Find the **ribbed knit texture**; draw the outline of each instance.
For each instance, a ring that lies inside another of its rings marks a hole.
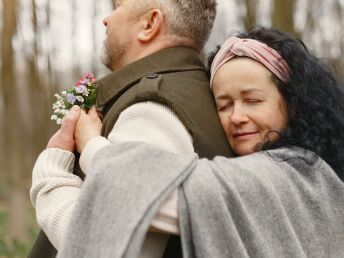
[[[70,219],[76,201],[79,196],[80,189],[82,185],[82,180],[71,173],[75,159],[73,153],[58,149],[50,148],[41,153],[37,160],[33,170],[32,185],[30,192],[31,199],[36,211],[37,222],[43,230],[45,232],[53,232],[52,234],[48,234],[49,239],[56,248],[58,248],[61,242],[68,225],[65,219],[61,219],[61,217]],[[57,203],[56,207],[53,206]]]
[[[36,162],[33,172],[33,176],[32,187],[30,192],[32,203],[36,209],[37,219],[38,223],[54,246],[58,249],[71,218],[73,209],[79,195],[82,182],[80,178],[70,173],[72,172],[74,161],[74,154],[57,149],[46,149],[39,157]],[[159,104],[151,102],[144,102],[133,105],[124,111],[122,113],[109,136],[109,141],[103,137],[97,137],[91,140],[86,146],[80,158],[80,164],[83,170],[86,174],[91,173],[90,168],[93,158],[97,151],[111,143],[116,143],[132,141],[146,142],[154,145],[162,149],[182,154],[190,154],[194,152],[191,137],[183,125],[172,111],[168,108]],[[174,192],[159,210],[152,222],[151,225],[155,227],[175,234],[179,232],[177,222],[177,192]],[[140,258],[156,258],[161,257],[164,251],[168,235],[149,232],[144,242]]]
[[[94,156],[97,152],[100,149],[110,144],[109,140],[104,137],[100,136],[98,136],[91,139],[84,148],[82,154],[83,155],[80,155],[79,163],[82,170],[86,176],[89,172],[89,169],[92,163],[92,160]]]
[[[112,131],[107,138],[113,143],[117,143],[137,141],[151,144],[165,150],[181,154],[190,154],[194,153],[193,143],[190,135],[186,130],[184,126],[172,111],[168,107],[152,102],[146,102],[142,103],[138,103],[131,106],[121,114]]]

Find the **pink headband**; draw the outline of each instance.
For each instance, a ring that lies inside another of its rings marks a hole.
[[[288,65],[278,53],[273,49],[265,44],[253,39],[242,39],[235,37],[231,37],[225,42],[215,57],[213,62],[211,66],[211,74],[210,87],[212,87],[214,77],[217,71],[227,62],[231,59],[237,56],[249,57],[261,63],[276,76],[285,83],[289,82],[290,73],[290,69]]]

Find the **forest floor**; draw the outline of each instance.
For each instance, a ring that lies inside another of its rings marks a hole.
[[[0,258],[22,258],[26,257],[32,245],[35,238],[38,233],[38,228],[37,224],[35,220],[34,212],[33,208],[29,206],[27,211],[28,219],[28,225],[27,230],[28,240],[25,242],[20,242],[14,239],[9,239],[8,215],[8,208],[6,203],[4,200],[0,200]]]

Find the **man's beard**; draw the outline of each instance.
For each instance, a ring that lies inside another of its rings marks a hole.
[[[106,38],[104,41],[102,51],[100,57],[102,63],[112,71],[116,69],[121,65],[120,63],[125,53],[125,48],[124,43],[122,46],[117,39],[112,39],[112,40],[111,44],[109,38]]]

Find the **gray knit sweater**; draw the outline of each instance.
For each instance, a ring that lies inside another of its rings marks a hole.
[[[93,173],[88,175],[67,234],[59,253],[59,257],[67,258],[84,257],[137,257],[151,220],[159,207],[168,195],[179,186],[179,218],[184,258],[199,257],[203,258],[238,257],[344,257],[344,185],[329,166],[321,159],[314,160],[312,153],[298,148],[289,149],[285,148],[231,159],[218,157],[211,161],[193,156],[182,156],[156,149],[146,144],[128,143],[121,145],[112,145],[100,150],[93,162]]]

